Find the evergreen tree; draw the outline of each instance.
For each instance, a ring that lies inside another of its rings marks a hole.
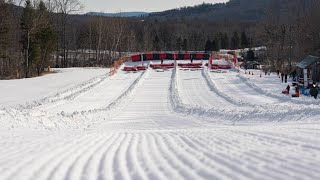
[[[216,35],[213,41],[212,42],[212,50],[215,51],[219,51],[221,46],[219,45],[221,44],[220,40],[219,35]]]
[[[254,51],[250,49],[247,53],[246,58],[247,61],[254,61],[255,60],[255,56]]]
[[[160,51],[160,40],[158,36],[159,35],[156,35],[153,41],[153,50],[158,51]]]
[[[9,24],[8,17],[7,19],[9,13],[8,11],[8,7],[4,0],[0,0],[0,59],[5,59],[7,56],[6,49],[8,48],[9,42]]]
[[[40,55],[40,61],[37,61],[36,66],[38,75],[40,75],[44,70],[44,68],[47,64],[48,66],[48,61],[50,57],[50,53],[51,55],[55,49],[55,48],[57,37],[56,33],[53,31],[52,27],[48,27],[41,30],[41,31],[36,34],[38,40],[37,43],[39,47]]]
[[[187,51],[188,47],[188,43],[186,37],[183,41],[182,46],[182,50]]]
[[[182,41],[181,37],[178,37],[176,40],[176,50],[181,51],[182,45]]]
[[[234,32],[232,37],[231,40],[231,48],[234,49],[239,49],[240,47],[240,38],[238,33],[236,32]]]
[[[38,64],[42,63],[41,62],[40,48],[39,44],[35,41],[31,41],[30,44],[29,55],[30,53],[29,58],[29,63],[32,69],[33,65],[34,66],[37,68]]]
[[[54,32],[50,23],[49,14],[49,13],[43,1],[40,1],[39,6],[37,12],[41,18],[42,24],[41,29],[40,27],[38,31],[36,34],[36,38],[37,48],[36,50],[40,51],[40,56],[38,60],[35,63],[37,71],[37,74],[40,75],[43,71],[45,64],[48,63],[49,56],[54,50],[56,42],[57,36],[56,38],[56,33]]]
[[[7,2],[6,4],[4,0],[0,0],[0,79],[1,79],[8,76],[12,74],[12,69],[9,69],[6,65],[8,61],[9,63],[9,56],[8,49],[10,44],[9,43],[9,30],[10,30],[9,26],[10,26],[8,18],[9,14]]]
[[[54,48],[55,41],[56,37],[54,31],[53,31],[50,23],[49,14],[44,2],[42,1],[39,2],[37,9],[33,8],[30,0],[26,0],[26,2],[21,19],[21,27],[23,34],[21,43],[23,44],[23,50],[25,57],[25,77],[30,77],[33,69],[35,68],[37,70],[37,74],[39,75],[42,73],[45,64],[48,59]]]
[[[205,51],[213,51],[212,44],[212,42],[208,39],[206,42],[205,47]]]
[[[241,36],[241,48],[248,48],[249,46],[249,39],[244,31],[243,33],[242,31]]]
[[[221,40],[221,49],[228,49],[229,47],[229,38],[227,34],[228,33],[224,33]]]

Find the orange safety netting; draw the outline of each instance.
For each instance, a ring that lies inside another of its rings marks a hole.
[[[119,60],[114,61],[113,65],[110,69],[109,75],[111,76],[115,74],[116,74],[117,70],[120,68],[123,63],[128,61],[129,60],[131,59],[128,57],[122,57],[118,59]]]

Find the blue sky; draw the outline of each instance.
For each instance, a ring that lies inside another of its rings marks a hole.
[[[119,12],[139,11],[148,12],[154,12],[166,10],[180,7],[185,6],[190,6],[203,3],[203,2],[212,3],[226,2],[229,0],[81,0],[83,3],[85,7],[83,11],[86,12],[93,11],[110,13]]]

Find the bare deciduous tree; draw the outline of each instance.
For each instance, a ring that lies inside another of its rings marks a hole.
[[[83,8],[83,6],[79,0],[54,0],[54,4],[56,8],[55,8],[57,13],[59,13],[60,17],[60,23],[59,23],[61,31],[60,32],[61,36],[63,56],[62,65],[64,67],[68,67],[68,58],[67,60],[68,55],[68,51],[67,32],[67,26],[69,22],[70,16],[70,14],[73,14],[79,11]]]

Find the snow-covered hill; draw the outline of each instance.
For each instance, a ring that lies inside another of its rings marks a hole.
[[[38,78],[9,81],[0,81],[1,86],[0,113],[0,179],[33,179],[146,179],[320,179],[320,155],[320,114],[319,101],[308,97],[294,99],[281,94],[281,90],[285,88],[287,84],[281,84],[279,78],[275,75],[259,77],[260,72],[250,75],[233,71],[211,72],[206,69],[192,71],[190,70],[176,69],[159,72],[149,69],[145,72],[129,73],[119,71],[115,76],[109,77],[106,69],[79,69],[64,69],[58,73]],[[18,93],[17,88],[24,88],[26,93]]]

